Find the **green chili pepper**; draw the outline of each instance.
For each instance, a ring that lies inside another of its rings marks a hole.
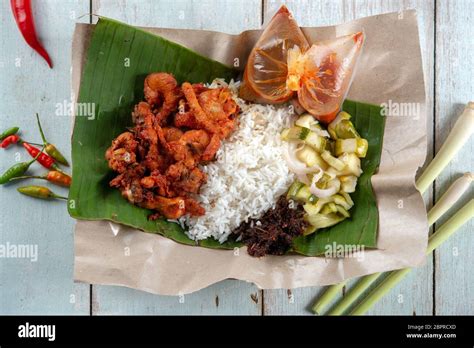
[[[1,141],[7,137],[11,135],[13,135],[17,133],[19,129],[19,127],[13,127],[6,130],[0,134],[0,141]]]
[[[31,165],[32,163],[36,161],[41,152],[40,152],[35,158],[28,162],[24,162],[18,163],[14,165],[5,171],[0,177],[0,185],[6,184],[8,182],[13,178],[21,176],[26,172]]]
[[[45,135],[44,135],[41,124],[39,119],[39,115],[37,114],[36,113],[37,122],[40,132],[45,148],[46,153],[48,154],[54,159],[58,162],[66,166],[70,166],[67,160],[66,159],[54,145],[46,141]]]
[[[24,187],[19,187],[17,190],[22,194],[36,198],[45,199],[60,199],[67,200],[67,198],[56,194],[46,187],[40,186],[22,186]]]

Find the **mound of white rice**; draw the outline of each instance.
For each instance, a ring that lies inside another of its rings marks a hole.
[[[288,106],[274,106],[255,104],[247,104],[235,96],[236,101],[241,108],[242,112],[239,117],[239,125],[231,136],[224,141],[217,154],[217,160],[200,168],[209,175],[207,183],[201,187],[200,192],[195,198],[199,201],[206,210],[206,215],[199,217],[183,217],[179,222],[188,226],[188,236],[194,240],[200,240],[212,237],[222,243],[228,238],[229,234],[243,222],[251,218],[258,218],[266,211],[274,206],[278,197],[286,192],[294,178],[282,156],[282,142],[280,138],[281,131],[289,126],[291,121],[291,115]],[[232,82],[229,86],[236,96],[238,85]],[[215,81],[211,87],[225,84],[221,81]]]

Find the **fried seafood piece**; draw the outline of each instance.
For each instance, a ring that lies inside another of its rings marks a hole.
[[[138,102],[140,103],[136,104],[132,113],[132,119],[133,123],[137,126],[144,126],[145,122],[153,124],[153,120],[154,114],[153,116],[151,105],[146,102]]]
[[[235,117],[238,111],[238,106],[232,98],[230,90],[226,88],[211,89],[202,84],[184,83],[180,88],[172,75],[165,73],[154,73],[147,76],[144,83],[145,101],[138,103],[133,110],[132,117],[135,127],[128,132],[122,134],[114,140],[106,155],[110,168],[120,174],[110,182],[111,186],[117,188],[128,201],[139,206],[156,211],[148,218],[155,219],[162,215],[167,218],[176,219],[186,214],[197,216],[205,214],[205,210],[197,201],[189,196],[199,193],[200,188],[207,180],[207,176],[198,166],[201,162],[213,160],[222,140],[232,132],[236,123]]]
[[[109,167],[115,171],[122,173],[126,170],[129,165],[136,162],[136,152],[138,144],[131,132],[125,132],[120,134],[117,138],[113,140],[111,145],[106,151],[105,157],[108,162]]]
[[[221,143],[221,141],[219,135],[215,134],[213,134],[209,143],[201,157],[202,161],[211,161],[215,156],[215,155],[220,147]]]
[[[168,198],[157,196],[153,198],[148,199],[146,203],[140,205],[143,207],[149,209],[157,210],[158,212],[151,215],[149,217],[150,220],[155,220],[162,216],[169,219],[178,219],[187,213],[193,216],[201,216],[205,214],[205,209],[195,200],[191,198],[176,197],[174,198]]]
[[[184,165],[188,167],[192,167],[198,164],[201,159],[202,154],[204,153],[210,142],[211,138],[207,132],[203,130],[190,130],[185,132],[179,140],[170,142],[168,144],[170,148],[170,152],[174,158],[178,162],[183,162]]]
[[[172,219],[177,219],[181,217],[186,213],[186,209],[185,198],[181,197],[168,198],[156,195],[148,191],[144,200],[139,205],[144,208],[157,211],[161,214],[167,218]],[[151,218],[155,218],[155,213]]]
[[[153,189],[161,196],[168,197],[174,197],[175,195],[170,186],[170,184],[165,175],[162,174],[158,171],[154,171],[148,176],[144,177],[140,180],[140,184],[142,187],[150,190]]]
[[[232,98],[230,90],[226,88],[218,88],[214,89],[210,89],[206,91],[199,94],[198,99],[199,104],[203,110],[213,122],[222,121],[226,121],[229,117],[231,115],[235,114],[237,110],[237,105]]]
[[[205,214],[205,210],[195,199],[191,198],[186,198],[185,201],[185,207],[186,213],[188,213],[192,216],[201,216]]]
[[[160,156],[158,144],[158,136],[154,126],[154,115],[149,104],[141,101],[135,108],[132,117],[136,125],[135,130],[142,144],[146,150],[146,154],[143,162],[149,171],[157,170],[160,166]]]
[[[135,163],[134,165],[128,166],[126,170],[115,178],[110,181],[110,186],[114,187],[119,189],[123,197],[132,203],[136,204],[142,202],[144,193],[140,183],[140,178],[145,174],[145,168],[141,164]]]
[[[178,128],[174,127],[164,127],[162,128],[164,136],[166,142],[176,141],[180,139],[183,136],[184,132]]]
[[[160,124],[166,120],[166,119],[171,113],[176,111],[178,106],[178,102],[181,97],[181,92],[175,79],[171,74],[161,72],[159,73],[152,73],[145,78],[144,85],[144,93],[146,101],[153,107],[160,107],[156,115],[156,121]]]
[[[191,193],[198,193],[200,188],[207,180],[207,175],[201,170],[197,167],[190,168],[186,166],[183,162],[177,162],[169,167],[165,174],[167,179],[171,186],[174,191],[179,195],[185,195]]]
[[[185,127],[193,129],[198,129],[200,128],[198,123],[194,115],[191,111],[186,111],[188,112],[179,112],[175,114],[174,119],[174,125],[177,127]]]
[[[143,156],[146,167],[151,171],[164,168],[168,162],[166,157],[160,154],[160,147],[168,151],[168,145],[163,130],[155,121],[155,116],[152,112],[151,107],[147,102],[141,102],[136,105],[132,117],[135,124],[136,124],[135,131],[141,142],[142,147],[140,148],[140,152]]]
[[[192,112],[200,128],[205,130],[211,133],[217,133],[218,129],[216,126],[204,111],[200,105],[196,95],[191,84],[185,81],[182,85],[182,90]]]
[[[203,83],[196,83],[192,84],[193,89],[196,95],[198,95],[203,92],[209,90],[208,86],[207,88]]]
[[[235,127],[235,122],[234,115],[238,110],[238,106],[232,98],[229,90],[225,88],[210,89],[200,94],[198,99],[191,84],[185,82],[182,86],[182,90],[187,101],[190,109],[195,119],[196,128],[205,130],[211,134],[217,134],[221,140],[228,137]],[[180,116],[178,124],[182,124],[192,122],[189,118],[183,118],[186,116]],[[175,118],[175,126],[176,124],[176,116]]]

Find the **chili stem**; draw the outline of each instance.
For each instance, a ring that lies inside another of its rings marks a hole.
[[[38,126],[40,133],[42,139],[45,146],[49,143],[47,142],[41,125],[38,113],[36,113],[36,117]]]

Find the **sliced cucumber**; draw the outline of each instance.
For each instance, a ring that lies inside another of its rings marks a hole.
[[[366,139],[362,138],[358,138],[357,141],[357,147],[356,152],[357,156],[361,158],[365,158],[368,148],[368,142]]]
[[[304,203],[315,203],[318,199],[316,196],[311,193],[309,187],[304,184],[299,182],[296,182],[291,185],[287,195],[287,199],[291,199]]]
[[[368,149],[368,143],[366,139],[362,138],[352,138],[348,139],[337,139],[335,143],[334,151],[337,157],[345,153],[355,153],[357,156],[362,158],[365,157]]]
[[[304,210],[310,215],[312,215],[316,214],[320,212],[323,206],[320,204],[315,204],[307,203],[303,205]]]
[[[344,162],[339,159],[334,157],[327,151],[323,151],[321,154],[321,156],[329,165],[333,167],[339,171],[342,171],[346,165]]]
[[[307,114],[307,113],[302,115],[296,120],[295,125],[300,127],[311,128],[311,126],[314,126],[318,124],[318,122],[311,114]]]
[[[281,139],[286,141],[295,140],[304,140],[307,136],[310,131],[308,128],[300,127],[295,127],[297,126],[286,129],[281,133]]]
[[[349,194],[345,192],[341,192],[340,194],[344,197],[346,201],[351,207],[354,206],[354,203],[352,199]]]
[[[357,183],[357,177],[353,175],[342,175],[344,176],[340,176],[339,178],[341,182],[341,190],[345,193],[350,193],[355,192],[356,187]]]
[[[301,188],[305,186],[304,184],[298,181],[295,181],[290,187],[287,194],[287,198],[288,200],[293,199],[295,199],[297,194],[300,190]]]
[[[326,162],[327,161],[324,161],[320,154],[321,153],[315,152],[315,158],[316,162],[315,164],[319,166],[321,169],[325,171],[330,169],[330,168]]]
[[[356,138],[360,137],[354,126],[350,120],[342,120],[336,127],[336,134],[337,138],[342,139]]]
[[[301,162],[305,163],[308,167],[312,167],[316,165],[319,165],[319,155],[313,148],[308,145],[304,145],[304,147],[296,152],[296,156]]]
[[[297,193],[295,197],[296,200],[304,202],[309,201],[311,195],[312,195],[308,186],[304,185]]]
[[[323,228],[332,226],[340,222],[345,219],[345,218],[335,213],[331,213],[329,214],[322,214],[306,215],[305,217],[306,221],[314,227],[318,228]]]
[[[340,122],[346,120],[350,120],[351,116],[351,115],[346,112],[342,111],[337,115],[337,116],[328,126],[328,131],[333,139],[338,139],[337,133],[336,131],[338,126]]]
[[[351,153],[351,154],[346,153],[338,158],[339,160],[345,164],[345,166],[341,172],[342,175],[354,175],[358,178],[362,173],[361,167],[361,163],[359,157],[358,158],[356,154]]]
[[[348,210],[353,206],[348,202],[347,202],[345,198],[341,195],[337,194],[332,196],[333,198],[334,203],[343,207],[344,209]]]
[[[340,205],[336,205],[337,213],[338,213],[346,218],[349,218],[350,216],[349,212],[343,207]]]
[[[324,137],[320,136],[314,132],[310,131],[309,132],[304,140],[306,144],[310,146],[318,152],[320,153],[325,149],[326,145],[326,140]]]
[[[353,138],[354,139],[337,139],[335,143],[335,151],[336,156],[340,156],[344,153],[355,153],[357,150],[357,139]]]

